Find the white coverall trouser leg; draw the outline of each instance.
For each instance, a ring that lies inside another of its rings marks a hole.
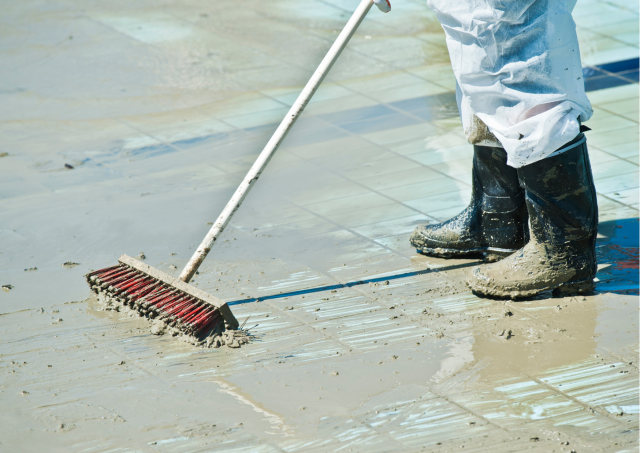
[[[488,146],[502,146],[507,152],[509,165],[518,168],[548,157],[579,134],[579,122],[588,121],[593,111],[585,93],[577,35],[571,12],[577,0],[428,0],[429,7],[434,10],[444,29],[453,69],[457,82],[457,99],[466,136],[471,143]]]

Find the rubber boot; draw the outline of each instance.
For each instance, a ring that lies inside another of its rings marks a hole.
[[[468,207],[455,217],[443,223],[417,226],[410,239],[410,243],[422,254],[443,258],[466,258],[481,257],[488,261],[495,261],[509,255],[525,245],[528,239],[527,211],[524,199],[524,191],[519,184],[516,169],[506,164],[507,156],[504,149],[474,145],[472,192],[472,198]]]
[[[502,298],[527,298],[549,290],[556,296],[587,293],[592,292],[595,287],[594,279],[597,268],[595,249],[598,215],[596,194],[584,134],[579,134],[573,141],[563,147],[563,152],[526,166],[517,170],[520,183],[525,190],[525,197],[529,215],[531,239],[525,247],[502,261],[473,268],[467,281],[471,289],[478,294]]]

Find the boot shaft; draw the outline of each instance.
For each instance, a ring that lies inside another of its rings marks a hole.
[[[517,169],[507,165],[507,152],[501,148],[489,147],[474,145],[472,205],[476,206],[477,230],[486,232],[487,240],[491,242],[491,237],[497,234],[502,235],[506,234],[513,235],[513,243],[520,243],[525,244],[529,241],[528,220],[528,215],[525,203],[525,192],[519,184]]]
[[[410,240],[419,252],[432,256],[445,257],[457,257],[482,255],[486,260],[495,260],[508,255],[525,245],[528,240],[528,230],[527,211],[524,199],[524,190],[519,186],[517,170],[507,165],[507,155],[504,149],[474,145],[472,196],[469,206],[456,216],[449,220],[435,225],[423,225],[416,228]]]
[[[524,203],[524,191],[519,184],[517,170],[507,165],[507,155],[505,149],[474,145],[473,174],[473,201],[477,202],[484,213],[501,213],[510,212],[516,209]]]
[[[525,190],[525,197],[531,225],[531,233],[537,242],[553,245],[595,241],[598,215],[596,194],[584,134],[579,134],[574,140],[563,147],[565,151],[518,169],[518,177],[521,185]]]

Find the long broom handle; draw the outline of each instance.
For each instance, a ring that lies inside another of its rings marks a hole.
[[[188,283],[204,260],[214,244],[244,200],[247,195],[310,100],[372,6],[374,0],[362,0],[358,7],[326,55],[269,141],[220,215],[203,240],[181,273],[179,279]]]

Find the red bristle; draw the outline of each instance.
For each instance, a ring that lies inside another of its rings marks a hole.
[[[168,302],[171,298],[175,296],[175,291],[168,289],[164,291],[160,291],[159,294],[151,298],[147,299],[147,304],[154,306],[157,310],[161,310],[163,305]]]
[[[167,316],[171,316],[171,310],[173,306],[177,301],[181,300],[182,296],[173,296],[165,301],[164,302],[163,300],[161,304],[155,306],[158,311]]]
[[[194,308],[180,317],[186,322],[192,323],[196,319],[204,312],[206,311],[208,307],[207,304],[201,303],[197,300]]]
[[[136,272],[133,276],[126,280],[112,284],[120,289],[125,289],[125,290],[143,282],[153,280],[146,275]]]
[[[121,278],[129,274],[136,272],[136,271],[124,266],[120,269],[100,276],[98,278],[105,283],[109,283],[116,280]]]
[[[119,274],[103,279],[103,283],[107,285],[112,286],[121,282],[124,282],[140,274],[138,271],[128,269]]]
[[[115,267],[103,269],[95,273],[99,278],[103,278],[107,276],[113,275],[122,271],[126,269],[126,267],[124,266],[113,266]]]
[[[223,320],[222,316],[221,316],[219,311],[215,310],[212,310],[207,318],[203,320],[200,324],[200,329],[205,330],[209,330],[214,327]]]
[[[200,302],[196,299],[190,301],[184,306],[179,314],[180,319],[184,322],[189,322],[193,315],[199,311],[202,308]]]
[[[189,321],[186,321],[195,329],[199,329],[203,322],[210,315],[210,311],[207,307],[203,307],[195,313],[193,315]]]
[[[220,317],[219,312],[214,309],[207,311],[192,324],[194,331],[194,335],[198,335],[203,332],[210,329],[216,322]]]
[[[114,281],[126,275],[126,272],[119,272],[110,275],[104,278],[98,276],[95,280],[96,283],[104,287],[108,286]]]
[[[191,310],[189,310],[182,315],[182,319],[188,322],[192,321],[194,319],[207,308],[206,304],[203,304],[199,302],[201,301],[196,301],[192,306]]]
[[[136,300],[136,303],[139,304],[148,310],[151,310],[157,313],[161,312],[160,311],[155,305],[150,304],[146,296],[140,298]],[[157,292],[157,290],[153,292]]]
[[[179,313],[179,315],[183,320],[188,318],[189,314],[194,310],[200,307],[197,299],[190,299],[181,309]]]
[[[113,282],[107,289],[113,296],[118,295],[124,297],[128,297],[129,292],[138,288],[146,279],[145,277],[137,274],[117,282]]]
[[[130,295],[131,297],[136,299],[140,299],[144,298],[145,300],[158,294],[164,287],[161,282],[157,282],[147,286],[136,293]]]
[[[176,290],[169,286],[167,286],[163,283],[159,281],[159,285],[154,292],[149,294],[145,295],[145,299],[147,299],[147,302],[155,301],[157,299],[166,297],[170,294],[176,293]]]
[[[167,314],[174,315],[175,315],[184,304],[186,299],[189,297],[187,296],[181,295],[181,296],[177,298],[173,301],[163,306],[163,312],[164,310]]]
[[[122,285],[118,285],[117,287],[125,292],[129,297],[141,290],[143,290],[156,281],[150,278],[144,278],[136,281],[131,281],[126,284]]]
[[[144,275],[137,273],[135,276],[125,281],[118,282],[111,285],[118,289],[127,292],[130,290],[136,288],[140,285],[152,280],[148,277]]]
[[[171,290],[165,286],[164,285],[164,284],[160,282],[154,289],[152,292],[148,293],[143,296],[148,304],[149,303],[150,303],[160,297],[161,297]]]
[[[99,274],[102,275],[107,274],[111,272],[120,268],[120,265],[116,265],[114,266],[98,270],[91,272],[85,276],[88,279]]]
[[[206,307],[195,307],[191,310],[187,312],[189,313],[184,313],[180,315],[180,319],[185,323],[192,324],[194,320],[198,318],[202,313],[202,312],[206,310]]]
[[[185,308],[190,306],[193,298],[190,296],[186,296],[181,299],[175,304],[174,305],[169,312],[169,313],[174,315],[180,317],[180,314]]]
[[[137,300],[141,298],[146,294],[154,290],[158,286],[158,283],[154,281],[149,282],[138,285],[136,288],[132,288],[127,291],[127,297],[131,300]]]
[[[156,303],[154,303],[155,306],[164,311],[169,307],[170,307],[173,302],[183,297],[183,296],[180,292],[176,291],[171,291],[171,293],[167,295],[168,296],[162,298]]]
[[[204,319],[211,314],[212,310],[211,311],[211,307],[203,307],[204,309],[199,314],[192,322],[193,324],[197,324],[201,322]]]
[[[196,328],[196,335],[200,335],[204,333],[210,332],[221,320],[221,316],[218,314],[212,314],[198,324]]]
[[[127,299],[131,302],[138,303],[142,303],[146,305],[146,300],[144,296],[151,293],[155,290],[160,286],[158,283],[152,283],[142,286],[140,289],[133,293],[128,293]]]
[[[205,325],[211,314],[209,310],[205,310],[197,316],[191,323],[193,328],[197,330],[199,330]]]

